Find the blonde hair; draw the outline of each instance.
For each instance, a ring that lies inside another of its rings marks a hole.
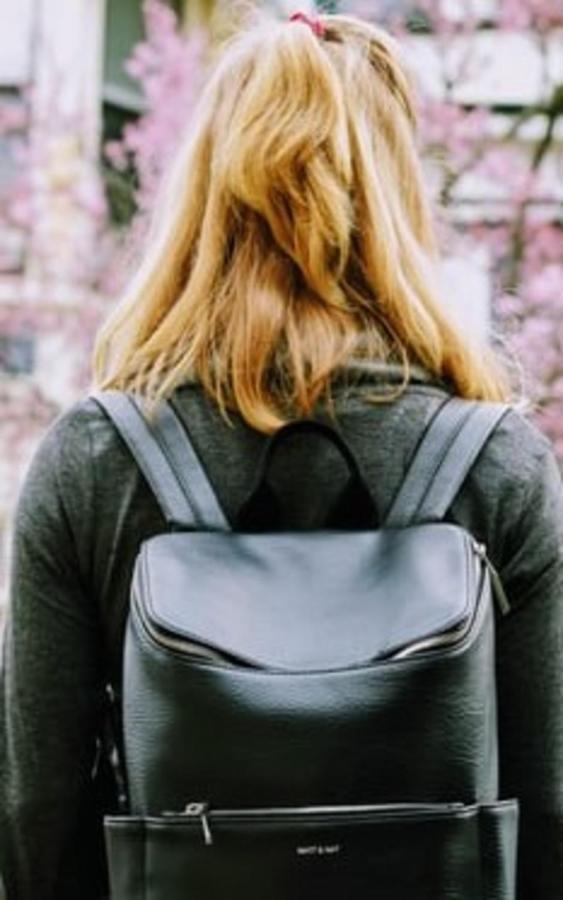
[[[354,358],[401,362],[407,384],[410,364],[416,363],[449,382],[461,397],[502,400],[507,394],[504,377],[489,351],[468,341],[450,318],[436,288],[437,246],[416,146],[413,90],[394,40],[381,29],[349,16],[323,16],[324,38],[317,37],[305,23],[267,21],[232,38],[206,88],[159,210],[147,257],[127,295],[100,331],[94,353],[95,382],[99,387],[132,390],[157,402],[186,380],[197,379],[225,414],[235,410],[255,429],[270,433],[290,418],[310,415],[320,398],[328,394],[335,371]]]

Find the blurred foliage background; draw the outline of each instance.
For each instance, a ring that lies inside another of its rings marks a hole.
[[[251,4],[213,0],[60,0],[54,17],[51,2],[1,0],[0,93],[0,585],[5,579],[10,516],[19,483],[37,441],[54,417],[89,388],[89,353],[96,329],[142,255],[147,226],[162,174],[187,128],[205,76],[223,40],[237,26]],[[445,255],[444,270],[448,298],[469,327],[485,331],[512,353],[540,426],[550,436],[563,460],[562,160],[563,64],[563,6],[546,0],[329,0],[316,4],[318,11],[351,13],[386,25],[400,40],[419,84],[420,144],[434,196]],[[297,10],[314,11],[314,3],[262,2],[283,17]]]

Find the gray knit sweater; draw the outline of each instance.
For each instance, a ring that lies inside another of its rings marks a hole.
[[[102,813],[112,808],[112,798],[98,765],[98,777],[92,778],[102,719],[104,684],[110,680],[119,688],[130,575],[141,541],[166,529],[160,509],[126,448],[103,413],[91,399],[84,399],[54,423],[39,447],[21,493],[15,525],[10,614],[6,632],[0,699],[0,864],[9,900],[98,900],[106,894],[101,834]],[[469,528],[486,546],[500,573],[514,611],[498,623],[497,642],[501,797],[519,797],[522,809],[518,900],[563,900],[563,495],[559,473],[547,441],[519,414],[511,410],[485,447],[447,517]],[[400,483],[423,428],[444,397],[444,388],[416,378],[401,399],[383,405],[370,402],[369,396],[394,376],[376,370],[362,375],[354,387],[339,381],[335,386],[337,422],[362,469],[382,519]],[[235,419],[230,427],[196,385],[186,385],[176,392],[176,404],[212,479],[227,516],[233,519],[250,489],[265,438]],[[287,501],[305,516],[315,494],[326,495],[341,475],[334,457],[317,445],[288,452],[281,477]]]

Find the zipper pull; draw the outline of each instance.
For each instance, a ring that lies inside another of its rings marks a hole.
[[[502,615],[508,615],[511,611],[511,606],[503,586],[499,575],[496,569],[487,558],[487,564],[489,569],[493,591],[495,597]]]
[[[186,805],[182,815],[189,817],[199,817],[201,822],[205,845],[210,847],[213,843],[213,838],[208,818],[209,804],[204,802],[191,802]]]
[[[500,612],[504,616],[511,612],[511,606],[501,581],[499,574],[487,555],[487,549],[485,544],[473,540],[473,546],[476,553],[486,565],[490,575],[493,595],[498,605]]]
[[[473,548],[475,552],[481,559],[486,560],[487,556],[486,557],[487,549],[485,544],[476,540],[472,541]]]

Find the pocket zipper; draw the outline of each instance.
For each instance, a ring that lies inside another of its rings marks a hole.
[[[436,803],[399,803],[393,804],[293,807],[237,808],[225,809],[211,809],[209,803],[199,801],[188,803],[182,811],[164,811],[162,817],[179,821],[191,821],[195,824],[199,819],[205,846],[212,846],[214,841],[211,826],[211,820],[236,821],[247,822],[258,819],[265,820],[298,820],[307,817],[312,819],[329,817],[341,822],[385,818],[391,816],[408,817],[422,813],[431,816],[441,816],[466,808],[462,802]]]

